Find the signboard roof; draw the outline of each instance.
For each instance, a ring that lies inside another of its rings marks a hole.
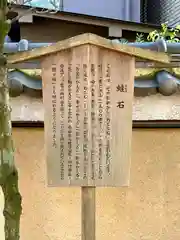
[[[152,51],[150,50],[138,48],[126,45],[126,44],[115,43],[107,39],[101,37],[94,34],[89,33],[85,33],[56,43],[46,47],[37,48],[30,51],[19,52],[15,54],[9,55],[7,60],[9,64],[18,63],[34,59],[40,58],[47,55],[56,53],[63,50],[68,49],[82,45],[90,44],[121,53],[129,55],[135,57],[166,64],[170,63],[170,57],[165,53]]]

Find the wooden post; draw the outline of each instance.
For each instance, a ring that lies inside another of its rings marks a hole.
[[[82,240],[94,240],[96,239],[95,235],[96,235],[96,212],[96,188],[94,187],[81,187],[81,220],[82,236]]]

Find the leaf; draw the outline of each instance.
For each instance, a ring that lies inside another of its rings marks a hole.
[[[179,31],[180,31],[180,25],[178,25],[174,28]]]
[[[180,42],[180,40],[178,38],[174,38],[173,41],[176,42]]]
[[[170,38],[171,39],[175,38],[176,34],[175,32],[168,32],[168,35]]]
[[[166,23],[162,23],[164,24],[161,24],[162,30],[164,33],[166,32],[168,28]]]
[[[136,42],[144,42],[144,35],[142,33],[138,34],[137,32],[136,37]]]
[[[147,38],[148,41],[152,41],[153,42],[158,40],[159,39],[163,39],[167,41],[168,42],[180,42],[180,41],[177,37],[177,33],[180,32],[180,24],[178,25],[174,28],[170,28],[169,30],[168,25],[167,23],[162,23],[161,26],[161,30],[159,31],[155,30],[149,33],[148,37]]]
[[[128,43],[128,40],[124,38],[122,38],[118,40],[120,42],[118,43],[124,44]]]
[[[147,38],[148,41],[152,41],[152,42],[156,41],[161,38],[161,37],[157,30],[153,30],[155,31],[150,32]]]

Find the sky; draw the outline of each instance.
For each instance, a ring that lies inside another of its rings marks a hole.
[[[32,0],[31,2],[31,6],[40,7],[54,9],[54,8],[50,2],[49,0]],[[55,1],[57,4],[58,6],[59,4],[58,5],[59,1],[60,0],[55,0]],[[28,3],[27,5],[29,5]]]

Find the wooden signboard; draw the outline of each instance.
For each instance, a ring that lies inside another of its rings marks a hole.
[[[49,186],[117,186],[128,185],[129,181],[129,175],[131,152],[132,118],[132,106],[134,83],[134,58],[129,56],[95,46],[86,44],[87,45],[80,46],[59,52],[43,59],[42,64],[43,90],[43,94],[45,110],[45,136],[47,160],[48,182]]]
[[[45,112],[45,140],[47,160],[48,180],[48,186],[125,186],[129,184],[129,175],[131,152],[132,118],[133,85],[135,70],[135,57],[138,57],[163,63],[168,63],[170,58],[165,54],[128,46],[124,44],[115,44],[108,40],[92,34],[84,34],[79,36],[59,42],[51,46],[38,49],[9,56],[8,61],[9,64],[30,60],[34,58],[41,58],[43,86],[43,96]]]
[[[166,64],[170,62],[169,58],[166,54],[131,47],[126,45],[116,44],[105,39],[92,34],[84,34],[70,39],[59,42],[51,46],[17,54],[8,57],[8,64],[14,64],[25,61],[40,58],[42,63],[43,92],[43,96],[45,112],[45,142],[47,159],[48,179],[49,186],[81,186],[82,198],[82,221],[82,240],[95,240],[95,186],[125,186],[129,184],[129,175],[131,152],[132,118],[133,85],[135,70],[135,57],[143,58],[148,60]]]

